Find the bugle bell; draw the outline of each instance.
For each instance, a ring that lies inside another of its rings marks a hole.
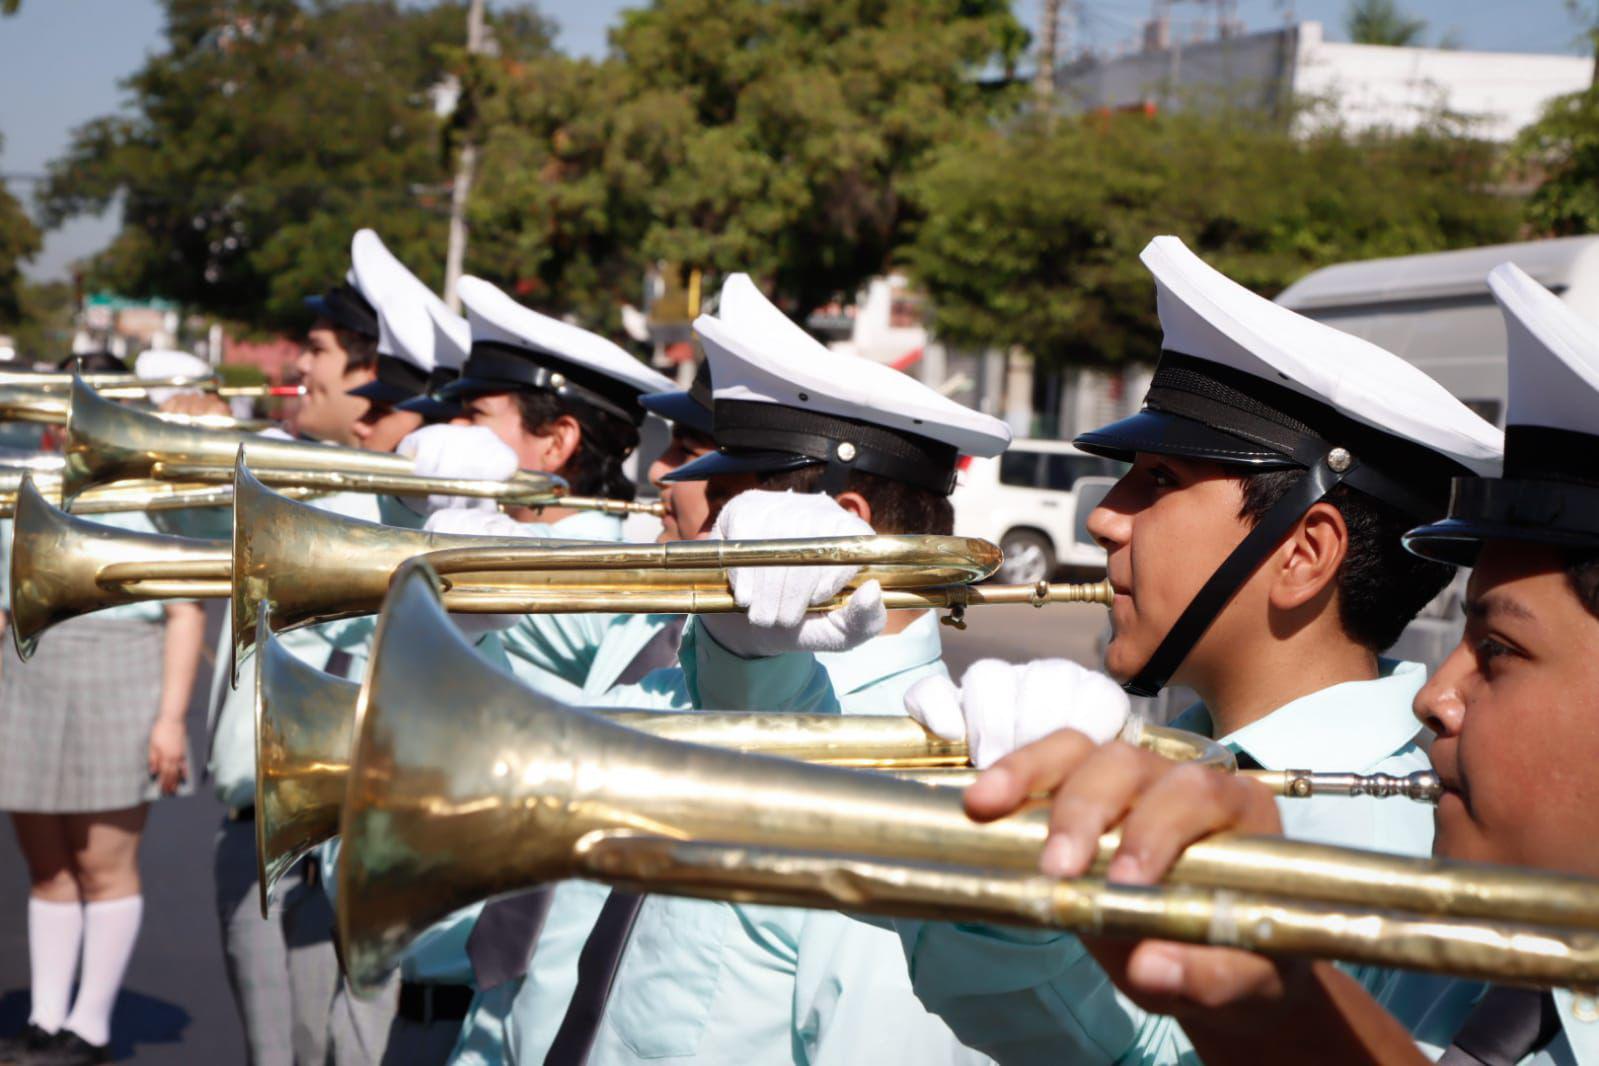
[[[669,741],[555,704],[489,690],[478,681],[501,670],[485,662],[467,675],[445,674],[423,655],[382,653],[388,644],[407,650],[436,638],[442,606],[425,564],[413,561],[398,574],[378,624],[374,657],[362,687],[342,818],[336,920],[347,974],[357,992],[374,991],[417,933],[463,905],[574,876],[651,892],[942,920],[977,920],[1205,942],[1521,983],[1587,987],[1599,979],[1599,882],[1569,876],[1397,857],[1275,839],[1221,836],[1190,846],[1163,885],[1133,888],[1090,878],[1058,882],[1033,872],[1047,831],[1046,812],[1034,810],[984,826],[967,820],[957,793],[885,776]]]

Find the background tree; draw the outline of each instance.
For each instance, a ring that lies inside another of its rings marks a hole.
[[[1315,267],[1342,260],[1406,254],[1509,240],[1516,233],[1517,205],[1493,191],[1494,159],[1490,147],[1443,131],[1349,135],[1332,128],[1297,137],[1247,116],[1123,115],[985,130],[941,152],[914,188],[924,219],[903,258],[931,299],[937,331],[947,341],[977,347],[1019,345],[1044,362],[1092,364],[1155,359],[1160,345],[1148,277],[1136,256],[1155,234],[1176,233],[1206,259],[1246,286],[1270,296]]]
[[[1344,19],[1345,28],[1352,43],[1388,46],[1418,46],[1427,26],[1426,20],[1409,16],[1401,10],[1395,0],[1350,0]]]
[[[0,184],[0,327],[14,326],[22,317],[21,300],[22,288],[21,263],[39,252],[42,242],[41,235],[20,204],[4,186]]]
[[[1599,232],[1599,89],[1591,89],[1551,100],[1537,121],[1522,130],[1512,147],[1511,160],[1524,177],[1536,184],[1524,207],[1528,223],[1540,234],[1558,236]]]
[[[482,193],[474,207],[473,266],[540,299],[613,313],[621,299],[636,300],[642,265],[652,261],[682,262],[716,272],[747,270],[761,278],[793,313],[802,314],[884,270],[914,217],[905,189],[936,146],[1001,112],[1011,96],[985,88],[980,73],[1013,61],[1027,43],[1005,0],[659,0],[625,14],[604,62],[552,61],[504,71],[496,89],[484,91]]]
[[[255,327],[279,327],[302,322],[301,299],[344,276],[352,231],[369,224],[431,284],[442,278],[448,173],[430,93],[448,74],[448,43],[463,39],[464,7],[453,3],[424,8],[383,0],[336,3],[329,0],[166,0],[166,47],[126,81],[131,111],[95,120],[75,131],[67,155],[53,164],[39,198],[49,223],[103,210],[121,198],[123,225],[116,239],[91,265],[90,281],[132,296],[157,296]],[[548,50],[543,23],[512,14],[510,50]]]

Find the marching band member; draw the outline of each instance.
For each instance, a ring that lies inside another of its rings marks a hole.
[[[137,851],[152,801],[191,791],[186,717],[204,635],[203,608],[191,601],[132,603],[63,623],[44,637],[31,661],[23,663],[7,639],[0,681],[0,810],[8,811],[29,870],[28,935],[32,1008],[24,1034],[0,1043],[0,1061],[61,1064],[108,1062],[112,1009],[140,929],[144,909]],[[209,369],[193,357],[142,362],[141,377]],[[101,516],[104,525],[151,533],[156,531],[143,511]],[[9,561],[0,557],[0,589],[9,605]],[[12,523],[6,519],[0,539],[10,555]]]
[[[506,1051],[513,1062],[635,1061],[983,1062],[915,1001],[893,935],[829,913],[608,892],[597,886],[569,881],[558,886],[509,1020]],[[737,274],[724,285],[719,318],[702,317],[694,324],[711,365],[716,450],[666,476],[670,484],[706,478],[712,535],[733,539],[887,533],[950,533],[953,520],[948,498],[960,453],[994,456],[1009,443],[1009,429],[888,368],[827,350],[762,297],[748,277]],[[733,591],[745,613],[697,617],[686,626],[677,669],[660,671],[603,697],[607,705],[897,713],[906,686],[943,671],[937,621],[932,612],[884,612],[874,584],[863,586],[835,611],[807,616],[806,608],[831,598],[853,578],[856,568],[752,567],[731,572]]]
[[[1132,693],[1151,695],[1172,678],[1193,688],[1203,700],[1173,724],[1220,740],[1248,767],[1406,773],[1427,767],[1410,703],[1424,681],[1423,666],[1380,658],[1411,619],[1450,579],[1449,568],[1406,554],[1400,541],[1407,528],[1443,513],[1452,477],[1493,470],[1500,454],[1499,434],[1420,371],[1382,349],[1260,298],[1209,267],[1174,237],[1159,237],[1143,253],[1156,283],[1164,351],[1140,413],[1077,438],[1081,449],[1130,461],[1132,467],[1089,518],[1088,529],[1108,551],[1109,578],[1117,592],[1106,667]],[[1068,934],[909,921],[898,923],[919,996],[967,1041],[1004,1061],[1177,1061],[1189,1053],[1180,1028],[1118,999],[1080,941]],[[1081,667],[975,663],[960,688],[932,682],[910,693],[909,710],[935,732],[968,738],[981,766],[1061,722],[1062,709],[1111,736],[1127,710],[1119,695]],[[1432,818],[1423,806],[1372,797],[1286,800],[1282,820],[1294,838],[1413,855],[1428,853]],[[1044,859],[1051,870],[1079,864],[1075,848],[1096,837],[1116,811],[1085,802],[1076,814],[1080,829],[1053,842]],[[1042,728],[1021,714],[1054,705]],[[1365,967],[1358,976],[1375,987],[1383,973]]]
[[[219,670],[214,685],[215,716],[210,771],[227,814],[216,839],[215,880],[229,979],[244,1022],[247,1051],[253,1065],[321,1061],[328,1057],[331,1024],[340,982],[331,940],[332,912],[321,888],[319,857],[309,857],[281,879],[264,923],[258,914],[254,824],[254,659],[242,663],[238,687],[229,691]],[[347,284],[309,302],[318,312],[309,354],[300,362],[308,390],[298,427],[331,441],[357,441],[366,448],[392,450],[401,434],[424,419],[392,410],[426,382],[425,370],[461,357],[448,344],[455,333],[438,327],[427,312],[426,287],[389,253],[375,233],[362,229],[352,240],[352,266]],[[359,676],[373,629],[372,619],[356,618],[283,633],[282,644],[303,660],[340,676]],[[422,516],[395,498],[341,492],[314,500],[316,506],[350,517],[415,528]],[[224,622],[218,662],[227,662],[232,636]],[[386,1033],[394,1011],[367,1026]],[[498,653],[498,641],[490,638],[482,646],[487,655]]]
[[[458,1066],[505,1062],[506,1019],[518,993],[540,928],[570,919],[583,925],[571,934],[574,943],[580,942],[604,898],[602,893],[577,892],[591,900],[593,906],[573,919],[568,900],[553,918],[547,917],[550,899],[535,892],[486,904],[467,942],[477,990],[450,1061]],[[658,489],[664,510],[661,541],[697,538],[709,513],[704,481],[667,482],[665,476],[686,463],[713,450],[708,363],[702,362],[693,385],[688,391],[657,393],[640,398],[644,408],[672,425],[668,446],[649,468],[648,477]],[[655,669],[675,664],[684,616],[621,614],[610,619],[583,687],[584,701],[596,701],[615,686],[636,684]]]
[[[1431,757],[1446,789],[1436,811],[1435,856],[1599,876],[1591,820],[1599,789],[1592,769],[1599,756],[1599,400],[1599,331],[1512,264],[1504,264],[1488,279],[1508,322],[1510,380],[1504,478],[1457,483],[1447,519],[1411,531],[1406,544],[1423,557],[1474,568],[1465,606],[1467,625],[1461,642],[1415,699],[1415,715],[1433,734]],[[1543,1066],[1599,1063],[1599,1010],[1591,995],[1518,989],[1414,973],[1394,974],[1373,1000],[1327,963],[1270,960],[1241,951],[1164,943],[1103,941],[1092,946],[1113,979],[1146,1008],[1178,1014],[1209,1062],[1259,1062],[1292,1041],[1297,1059],[1343,1063],[1368,1062],[1525,1063]],[[1144,760],[1115,759],[1059,733],[1011,756],[967,800],[991,813],[1010,804],[1018,786],[1056,792],[1052,831],[1064,826],[1062,796],[1088,797],[1125,815],[1121,853],[1132,859],[1111,870],[1121,881],[1156,881],[1188,843],[1219,830],[1281,831],[1277,811],[1257,785],[1221,775],[1210,781]],[[1404,1038],[1398,1021],[1416,1035],[1421,1051]],[[1058,871],[1069,876],[1081,866],[1073,861]]]
[[[401,449],[415,456],[418,474],[434,476],[506,476],[518,469],[555,474],[565,478],[574,494],[632,501],[636,490],[621,468],[638,443],[644,413],[640,398],[670,389],[672,382],[605,338],[520,305],[487,281],[463,277],[459,288],[471,327],[471,349],[458,379],[442,389],[441,399],[460,403],[472,428],[433,426],[414,434]],[[603,614],[524,615],[500,633],[515,673],[537,689],[572,703],[580,696],[611,616]],[[536,514],[525,509],[507,516],[461,501],[435,501],[426,527],[438,531],[617,542],[622,539],[622,521],[618,516],[551,506]],[[463,447],[469,435],[478,443]]]

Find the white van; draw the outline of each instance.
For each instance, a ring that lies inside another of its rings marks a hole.
[[[1487,420],[1503,425],[1506,390],[1506,338],[1502,317],[1486,283],[1489,270],[1506,261],[1515,263],[1589,320],[1599,323],[1599,236],[1582,236],[1339,264],[1315,271],[1284,290],[1276,301],[1299,313],[1368,340],[1418,366]]]
[[[1083,453],[1067,442],[1054,440],[1018,440],[997,459],[972,459],[961,472],[952,498],[956,534],[994,541],[1004,550],[1005,560],[995,579],[1005,583],[1031,583],[1051,577],[1060,566],[1103,569],[1106,553],[1083,532],[1081,520],[1105,493],[1107,481],[1119,477],[1126,464]],[[1091,498],[1084,499],[1079,490],[1094,485]]]

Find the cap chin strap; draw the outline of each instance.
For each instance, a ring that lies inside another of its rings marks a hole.
[[[1309,467],[1307,475],[1266,511],[1254,528],[1222,563],[1188,605],[1139,673],[1122,687],[1131,695],[1153,697],[1159,693],[1234,595],[1303,516],[1355,470],[1358,464],[1343,448],[1334,448]]]

